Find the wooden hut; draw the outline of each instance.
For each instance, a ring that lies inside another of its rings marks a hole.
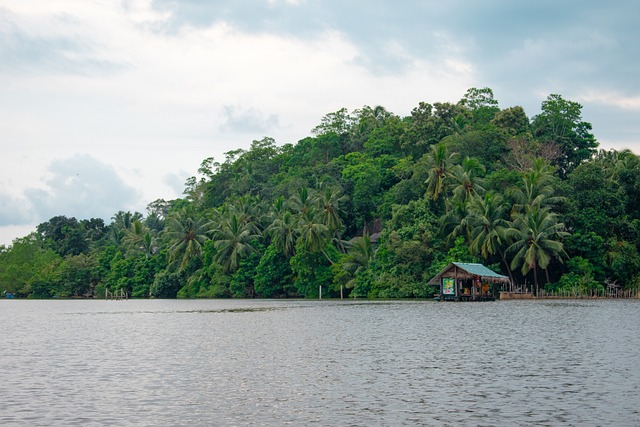
[[[440,300],[494,300],[497,289],[494,284],[509,284],[510,282],[508,277],[495,272],[481,264],[473,263],[461,263],[455,262],[450,264],[428,282],[428,284],[440,286]]]

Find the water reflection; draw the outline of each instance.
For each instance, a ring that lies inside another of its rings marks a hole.
[[[640,370],[636,368],[640,346],[638,301],[518,301],[477,303],[310,301],[1,301],[0,318],[5,332],[0,357],[0,425],[300,425],[568,425],[640,425],[640,419],[635,400],[640,388]]]

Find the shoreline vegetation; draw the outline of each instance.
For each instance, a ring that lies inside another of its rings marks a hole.
[[[277,145],[271,137],[253,141],[249,149],[228,151],[224,160],[203,159],[197,175],[186,180],[184,197],[168,201],[158,199],[149,204],[145,213],[118,211],[107,225],[103,219],[56,216],[38,225],[36,231],[0,248],[0,291],[18,298],[101,298],[121,291],[131,298],[320,298],[348,298],[369,299],[432,298],[440,290],[426,283],[451,261],[481,263],[511,279],[515,286],[541,298],[550,295],[597,295],[637,297],[640,280],[640,157],[628,150],[600,150],[590,123],[582,121],[581,105],[554,93],[542,102],[540,114],[529,118],[521,106],[500,108],[490,88],[471,88],[458,103],[419,103],[407,117],[398,116],[380,106],[327,113],[309,135],[294,144]]]
[[[536,296],[531,293],[521,293],[519,297],[509,296],[503,297],[500,293],[498,298],[483,300],[481,301],[518,301],[527,300],[531,301],[546,300],[607,300],[630,299],[640,299],[640,290],[636,289],[627,289],[625,290],[620,290],[610,293],[593,290],[592,293],[574,293],[568,290],[551,291],[551,292],[542,291]],[[85,295],[61,297],[57,296],[45,298],[35,298],[31,297],[23,298],[9,297],[5,299],[26,300],[65,300],[69,301],[78,300],[113,301],[144,300],[152,300],[156,299],[152,297],[132,297],[127,294],[122,295],[115,295],[107,297],[95,295]],[[418,298],[355,298],[351,297],[342,299],[338,296],[319,299],[316,300],[319,301],[353,303],[372,302],[396,302],[407,301],[422,302],[441,301],[436,297]],[[272,298],[254,297],[249,300],[256,301],[310,301],[314,299],[300,297]],[[185,300],[197,300],[203,298],[179,298]],[[467,302],[463,300],[458,300],[454,302]],[[219,299],[231,299],[229,298],[216,298]],[[244,298],[245,301],[250,299]]]

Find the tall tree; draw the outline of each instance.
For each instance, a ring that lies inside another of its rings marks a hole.
[[[163,236],[170,242],[169,250],[169,262],[172,267],[178,267],[179,270],[184,270],[193,259],[201,259],[204,243],[208,239],[207,234],[211,227],[211,223],[204,217],[199,217],[188,209],[184,209],[169,216],[167,227]]]
[[[157,247],[155,232],[151,230],[140,220],[136,220],[130,229],[125,231],[125,235],[122,241],[131,251],[144,254],[146,259],[152,256]]]
[[[297,192],[290,199],[290,203],[295,213],[304,214],[308,211],[313,208],[313,191],[306,187],[300,187]]]
[[[85,230],[81,223],[78,222],[75,217],[69,218],[63,215],[52,217],[49,221],[39,224],[36,229],[42,238],[46,246],[54,250],[62,257],[69,255],[77,255],[88,252],[89,247]]]
[[[474,254],[480,254],[485,260],[488,259],[493,255],[498,254],[506,269],[510,278],[511,283],[513,283],[513,277],[511,269],[506,257],[505,250],[507,246],[510,224],[506,217],[508,213],[508,206],[501,195],[491,192],[487,192],[482,198],[477,196],[473,198],[469,206],[470,217],[468,219],[470,231],[470,251]]]
[[[466,200],[458,197],[453,197],[446,200],[446,212],[441,218],[441,234],[445,237],[448,243],[452,243],[457,237],[463,237],[466,242],[470,241],[470,227],[469,220],[470,216],[469,209],[469,205]]]
[[[236,212],[232,212],[229,216],[224,218],[221,223],[217,225],[213,234],[214,245],[217,251],[215,257],[215,261],[222,265],[224,272],[234,272],[238,269],[241,259],[256,251],[251,242],[261,237],[254,223],[248,218],[244,218]]]
[[[581,163],[595,154],[598,144],[591,131],[593,127],[590,123],[583,121],[581,115],[582,105],[576,102],[566,100],[557,94],[550,94],[542,104],[542,112],[534,118],[532,124],[534,135],[542,142],[554,142],[559,145],[562,155],[556,161],[561,175],[565,176]]]
[[[512,137],[519,137],[526,138],[531,136],[529,120],[524,110],[521,106],[515,106],[497,112],[491,122],[493,124]]]
[[[333,261],[326,252],[325,249],[329,241],[331,235],[329,229],[322,221],[320,216],[315,208],[311,208],[302,212],[299,218],[298,227],[298,232],[299,236],[298,240],[307,251],[312,253],[317,252],[321,252],[332,265]]]
[[[500,111],[498,105],[498,101],[494,99],[494,95],[492,89],[487,87],[483,88],[469,88],[459,103],[461,105],[469,109],[476,124],[485,124],[492,120],[496,114]]]
[[[418,106],[413,109],[409,118],[407,118],[408,126],[404,134],[401,138],[401,147],[405,154],[417,159],[427,152],[429,146],[440,141],[442,135],[438,132],[436,119],[433,115],[433,105],[421,101]]]
[[[92,218],[88,220],[81,220],[80,223],[84,229],[86,238],[90,242],[96,242],[104,238],[107,232],[107,228],[104,223],[104,220],[100,218]]]
[[[158,199],[148,204],[146,209],[147,211],[147,216],[144,221],[145,225],[156,232],[161,232],[163,229],[165,220],[169,213],[170,207],[170,203],[162,199]]]
[[[316,135],[322,135],[332,133],[339,136],[348,134],[354,125],[354,119],[348,112],[347,108],[341,108],[340,110],[327,114],[321,119],[321,123],[312,129],[312,133]]]
[[[626,195],[626,210],[628,214],[634,218],[640,218],[640,157],[627,149],[619,151],[613,150],[605,151],[601,149],[596,157],[594,163],[600,166],[606,173],[611,184],[620,184],[620,191]]]
[[[12,245],[4,250],[0,250],[0,292],[7,292],[14,293],[21,297],[33,297],[40,298],[54,296],[56,280],[52,280],[56,274],[57,270],[63,259],[56,251],[43,245],[41,236],[35,231],[24,237],[14,239]]]
[[[335,237],[339,237],[339,234],[343,227],[343,222],[340,213],[341,213],[343,204],[347,201],[348,197],[342,194],[341,190],[337,187],[333,187],[326,185],[322,185],[316,195],[316,201],[321,211],[323,224],[327,226],[329,232],[333,234]]]
[[[427,193],[432,197],[435,202],[444,191],[446,180],[449,175],[449,170],[453,157],[455,157],[456,153],[449,154],[446,145],[443,143],[439,143],[431,146],[431,150],[428,156],[429,168],[429,175],[426,182],[427,186]]]
[[[362,236],[356,237],[350,242],[348,254],[347,256],[341,264],[342,268],[349,274],[350,278],[346,283],[346,288],[354,288],[358,276],[368,269],[370,262],[374,255],[375,251],[369,234],[367,232]]]
[[[557,204],[565,200],[562,196],[554,196],[557,185],[557,178],[553,174],[554,168],[542,158],[536,158],[531,168],[522,173],[522,177],[519,185],[511,189],[509,193],[515,201],[514,208],[515,211],[522,211],[524,207],[534,205],[545,206]]]
[[[343,157],[347,163],[342,170],[342,181],[352,207],[351,212],[351,218],[353,218],[353,228],[360,229],[375,218],[378,209],[381,204],[385,181],[386,174],[392,172],[383,166],[381,162],[385,157],[379,158],[372,158],[362,153],[350,153]]]
[[[125,235],[125,232],[131,228],[133,224],[136,220],[142,220],[143,216],[138,212],[133,213],[129,211],[118,211],[112,218],[112,222],[109,227],[110,227],[111,236],[116,244],[120,244]]]
[[[118,227],[125,230],[131,228],[132,224],[137,220],[142,220],[143,217],[141,213],[137,212],[133,213],[129,211],[118,211],[112,218],[114,224]]]
[[[297,236],[297,216],[292,213],[287,207],[283,197],[278,197],[274,203],[271,213],[271,223],[265,230],[266,235],[270,237],[273,244],[276,250],[282,253],[288,258],[294,255]]]
[[[482,186],[483,180],[481,176],[485,172],[485,167],[476,159],[468,157],[465,157],[461,165],[455,165],[452,169],[451,176],[451,180],[453,184],[453,196],[461,199],[466,203],[470,201],[473,197],[484,193],[484,189]]]
[[[548,267],[552,259],[556,258],[561,261],[566,255],[561,239],[569,235],[565,230],[564,223],[559,222],[558,216],[547,207],[542,207],[537,204],[526,207],[525,212],[517,216],[513,223],[513,228],[508,232],[513,241],[507,250],[507,254],[514,254],[510,267],[514,269],[521,267],[521,273],[525,275],[532,270],[534,275],[535,292],[538,294],[539,285],[537,271],[539,267],[547,274],[547,282],[549,282]]]

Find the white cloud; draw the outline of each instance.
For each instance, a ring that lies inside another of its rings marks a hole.
[[[223,153],[238,148],[248,148],[251,141],[268,135],[281,144],[304,138],[326,113],[345,107],[351,110],[366,105],[381,105],[398,115],[407,115],[420,102],[457,101],[469,87],[492,86],[502,106],[522,104],[530,114],[550,92],[585,103],[618,107],[637,116],[638,104],[636,55],[629,54],[628,46],[634,46],[635,21],[626,22],[623,35],[613,32],[618,14],[607,8],[607,20],[600,20],[601,13],[585,14],[593,2],[577,11],[555,5],[551,16],[545,3],[518,7],[504,1],[483,5],[408,1],[402,6],[359,2],[314,2],[291,0],[265,0],[248,3],[146,0],[85,2],[77,0],[0,2],[0,131],[3,154],[0,160],[1,202],[24,205],[16,210],[0,210],[0,217],[15,222],[36,221],[34,213],[55,215],[87,208],[86,215],[108,217],[130,205],[141,211],[152,199],[181,197],[185,178],[194,174],[203,158],[224,159]],[[100,183],[75,181],[69,167],[80,165],[79,153],[87,153],[93,165],[121,191],[110,204],[88,194]],[[607,137],[618,142],[636,135],[635,127]],[[596,137],[607,133],[608,119],[594,122]]]
[[[23,237],[36,230],[36,224],[27,224],[25,225],[18,225],[0,226],[0,245],[10,246],[16,238]]]
[[[408,64],[403,73],[377,75],[357,61],[363,53],[339,31],[325,30],[303,38],[265,32],[247,32],[221,20],[210,26],[183,26],[173,34],[157,31],[170,14],[152,9],[150,1],[130,1],[117,8],[111,3],[94,3],[54,1],[42,5],[28,2],[12,4],[8,16],[15,30],[28,44],[59,41],[64,48],[46,61],[68,64],[54,69],[44,67],[41,56],[20,58],[20,67],[6,67],[0,79],[11,84],[0,85],[0,131],[6,140],[0,170],[11,172],[0,181],[11,181],[11,198],[28,198],[29,212],[12,213],[13,219],[42,221],[59,214],[82,217],[98,216],[107,219],[117,211],[132,206],[142,212],[147,203],[158,198],[170,199],[181,196],[185,180],[207,156],[222,160],[224,152],[237,148],[248,148],[251,141],[268,135],[281,144],[304,138],[326,113],[345,107],[352,109],[368,104],[381,104],[399,114],[406,114],[426,96],[433,101],[450,100],[452,91],[460,97],[472,79],[470,67],[452,54],[445,67],[412,57],[399,40],[387,47]],[[89,64],[117,64],[94,73]],[[82,164],[91,164],[93,170],[83,169]]]
[[[0,194],[0,227],[5,226],[21,226],[32,223],[34,219],[24,200],[7,194]]]
[[[280,4],[283,3],[287,5],[297,6],[301,5],[304,1],[305,0],[267,0],[267,4],[270,6],[275,6]]]
[[[628,110],[636,111],[640,110],[640,96],[631,96],[625,95],[617,91],[608,91],[588,91],[587,93],[577,96],[576,100],[585,103],[591,103],[602,104]]]
[[[43,183],[45,188],[29,188],[24,191],[25,195],[31,206],[34,216],[40,223],[56,215],[64,215],[80,219],[101,218],[108,222],[112,215],[119,210],[129,210],[131,206],[135,205],[139,197],[138,192],[132,187],[126,184],[113,168],[88,155],[77,155],[71,158],[53,161],[47,171],[52,175]]]
[[[185,188],[185,184],[186,180],[191,176],[183,171],[181,174],[171,173],[165,175],[162,180],[164,184],[165,184],[174,191],[176,195],[182,194]]]
[[[259,110],[252,108],[244,108],[240,106],[229,105],[224,106],[220,114],[223,120],[219,128],[223,131],[246,133],[250,133],[254,135],[257,133],[265,133],[278,128],[278,117],[272,114],[267,117]]]
[[[149,202],[141,203],[139,191],[125,183],[114,168],[89,155],[79,154],[69,158],[54,160],[47,166],[42,179],[32,186],[21,189],[21,194],[16,196],[8,193],[0,193],[0,244],[9,245],[15,237],[24,235],[35,229],[36,225],[58,215],[63,215],[80,219],[101,218],[108,223],[113,214],[120,210],[133,210],[144,211],[140,209]]]

